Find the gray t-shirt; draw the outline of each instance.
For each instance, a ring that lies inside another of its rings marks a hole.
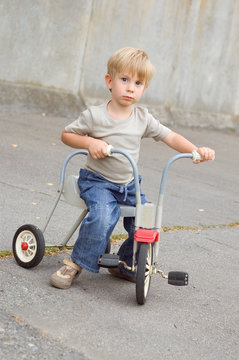
[[[147,109],[140,106],[135,106],[130,117],[125,120],[115,120],[110,117],[107,111],[107,104],[103,104],[98,106],[92,106],[82,112],[78,119],[66,126],[65,131],[93,137],[102,140],[116,148],[124,150],[128,152],[132,156],[136,163],[138,162],[141,140],[143,138],[152,138],[156,141],[162,140],[171,130],[163,125],[150,114]],[[123,185],[129,183],[133,178],[133,172],[129,161],[122,154],[113,154],[113,156],[95,160],[90,155],[87,156],[86,169],[97,173],[112,182]]]

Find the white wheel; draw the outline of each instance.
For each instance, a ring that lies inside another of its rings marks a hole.
[[[13,240],[13,252],[15,259],[20,266],[27,268],[33,267],[39,264],[42,259],[44,255],[45,249],[45,243],[43,235],[40,229],[33,225],[24,225],[18,229],[15,234]]]

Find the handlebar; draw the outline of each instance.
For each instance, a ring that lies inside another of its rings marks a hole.
[[[158,202],[157,207],[160,208],[162,207],[163,196],[165,185],[167,172],[172,163],[181,158],[190,158],[194,161],[199,160],[203,160],[200,154],[195,150],[191,153],[184,153],[178,154],[171,158],[166,164],[163,171],[161,181]],[[112,156],[113,153],[117,153],[121,154],[126,157],[129,161],[132,167],[134,176],[135,183],[136,197],[136,213],[137,211],[137,207],[140,207],[141,203],[140,187],[139,182],[138,169],[136,164],[133,158],[128,153],[123,150],[117,149],[111,145],[107,145],[107,152],[108,156]],[[74,151],[68,155],[63,164],[61,172],[61,180],[60,189],[63,189],[66,167],[71,158],[79,154],[87,155],[89,154],[87,150],[81,149]],[[160,219],[162,215],[158,215]],[[157,212],[161,214],[161,211]]]
[[[112,156],[112,152],[113,146],[111,145],[107,145],[106,149],[107,153],[107,156]]]
[[[192,154],[192,158],[193,162],[198,160],[201,161],[203,160],[203,157],[195,150],[193,150]]]
[[[166,181],[166,177],[169,167],[177,160],[183,158],[190,158],[194,161],[203,160],[199,153],[195,150],[191,153],[184,153],[178,154],[171,158],[166,164],[163,170],[161,180],[159,193],[158,200],[156,208],[156,218],[155,222],[156,228],[161,228],[162,218],[163,198],[165,185]],[[111,145],[107,145],[107,152],[108,156],[112,156],[113,153],[117,153],[121,154],[126,157],[129,161],[132,167],[134,176],[135,183],[136,197],[136,219],[139,219],[141,217],[137,214],[140,214],[141,200],[138,170],[137,166],[133,158],[128,153],[123,150],[117,149]],[[63,164],[61,171],[59,194],[59,197],[63,189],[66,169],[68,162],[76,155],[80,154],[84,155],[88,155],[89,153],[87,150],[79,149],[70,153],[66,158]],[[134,224],[137,226],[139,224]]]
[[[202,161],[203,159],[203,157],[195,150],[194,150],[191,155],[192,155],[191,157],[193,161],[198,161],[196,160]],[[114,151],[114,149],[112,145],[107,145],[106,149],[107,153],[107,156],[112,156],[112,155]]]
[[[163,193],[165,184],[166,176],[168,169],[172,163],[181,158],[192,158],[193,161],[199,160],[203,160],[200,154],[195,150],[191,153],[180,154],[176,155],[169,160],[165,166],[162,176],[160,188],[160,193]],[[113,145],[108,145],[106,149],[107,149],[107,155],[112,157],[113,153],[119,153],[125,156],[129,161],[133,169],[134,177],[135,181],[136,193],[140,193],[140,188],[138,178],[138,169],[136,164],[134,160],[128,153],[123,150],[117,149],[112,146]],[[74,151],[67,156],[64,162],[62,167],[60,181],[63,186],[66,168],[66,167],[71,158],[79,154],[87,155],[89,154],[87,150],[80,149]],[[137,199],[135,199],[141,203],[141,199],[140,195],[137,195]]]

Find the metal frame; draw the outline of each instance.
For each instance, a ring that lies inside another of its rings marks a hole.
[[[164,277],[166,277],[160,269],[156,269],[159,253],[159,247],[160,233],[162,225],[163,204],[165,187],[167,174],[170,167],[174,162],[180,159],[185,158],[193,158],[193,154],[189,153],[185,153],[176,155],[169,160],[165,166],[162,174],[155,216],[152,223],[154,224],[153,228],[158,232],[159,236],[159,240],[154,243],[153,250],[153,266],[152,273],[158,272]],[[140,188],[139,179],[138,169],[136,164],[133,158],[126,152],[122,150],[110,147],[110,154],[118,153],[126,157],[129,161],[132,166],[135,184],[136,198],[135,221],[135,230],[139,229],[142,225],[142,220],[143,206],[141,202]],[[80,149],[70,153],[66,158],[63,163],[61,171],[60,180],[59,190],[54,203],[51,209],[41,230],[44,233],[48,225],[57,205],[64,190],[65,175],[67,166],[69,162],[74,156],[79,155],[88,155],[88,151]],[[88,209],[83,209],[80,215],[70,229],[59,247],[64,247],[68,242],[83,220],[88,213]],[[134,241],[132,265],[131,271],[136,271],[136,255],[138,247],[138,242]]]

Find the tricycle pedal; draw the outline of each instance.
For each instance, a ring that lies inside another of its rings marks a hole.
[[[102,254],[104,255],[100,255],[98,259],[98,266],[105,268],[114,268],[118,267],[119,263],[119,255],[113,254]]]
[[[168,273],[168,284],[170,284],[176,286],[187,286],[188,284],[188,273],[184,272],[174,271],[172,271]]]

